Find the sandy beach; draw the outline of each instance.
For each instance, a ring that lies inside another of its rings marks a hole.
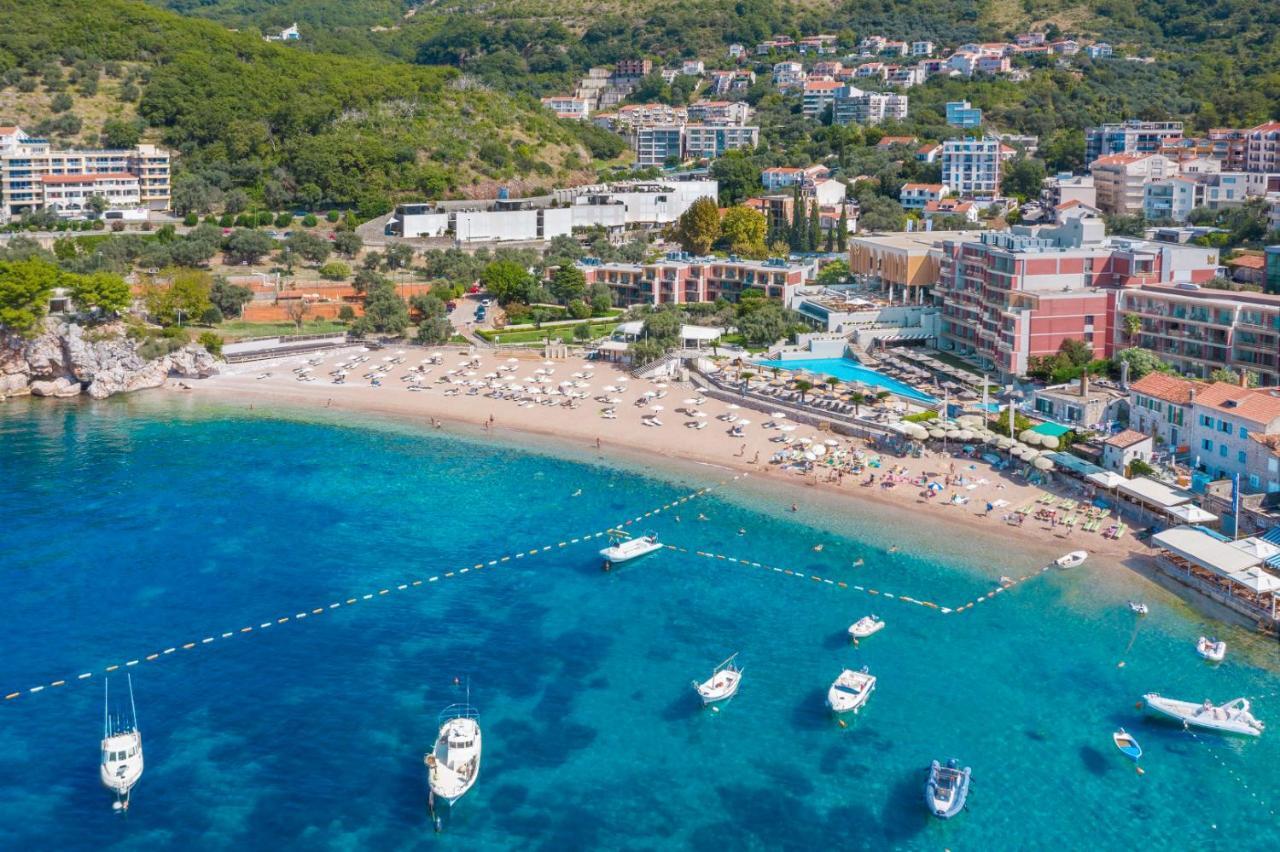
[[[534,434],[603,454],[613,453],[670,464],[695,463],[746,472],[759,481],[799,490],[784,493],[779,512],[812,498],[865,501],[929,517],[929,522],[951,525],[1029,554],[1052,558],[1078,548],[1119,563],[1144,554],[1128,539],[1114,540],[1076,528],[1068,532],[1028,516],[1021,526],[1002,520],[1015,509],[1034,502],[1045,490],[995,470],[981,460],[932,453],[920,459],[899,458],[856,440],[800,424],[787,432],[764,427],[769,422],[792,425],[759,410],[704,398],[688,385],[636,379],[618,365],[576,358],[545,361],[539,354],[477,350],[474,356],[458,348],[404,346],[365,351],[351,346],[322,356],[300,356],[223,366],[221,374],[200,382],[170,382],[168,388],[238,405],[280,406],[386,415],[440,429],[460,428],[509,440],[516,433]],[[822,468],[804,475],[768,462],[784,446],[776,440],[784,434],[839,444],[828,448],[879,461],[862,473],[839,476]],[[514,394],[525,401],[486,397],[493,382],[540,391]],[[959,477],[930,500],[910,481],[924,475],[940,484]],[[730,415],[748,422],[741,437],[731,435]],[[332,382],[339,365],[349,365],[345,383]],[[883,488],[884,474],[894,471],[902,481]],[[566,393],[587,395],[569,408]],[[361,376],[374,372],[381,386]],[[875,484],[865,485],[869,474],[875,474]],[[987,503],[999,506],[988,515]]]

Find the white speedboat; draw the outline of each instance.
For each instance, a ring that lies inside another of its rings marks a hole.
[[[1075,567],[1081,564],[1088,558],[1088,552],[1081,550],[1069,553],[1055,560],[1055,565],[1062,568],[1066,568]]]
[[[131,790],[140,779],[144,768],[144,759],[140,733],[138,729],[130,676],[128,677],[131,717],[128,722],[111,716],[109,708],[109,681],[104,684],[104,734],[101,744],[100,776],[103,784],[116,795],[112,810],[123,812],[129,808]]]
[[[438,829],[440,820],[435,815],[435,802],[438,797],[451,806],[472,788],[478,778],[482,748],[482,740],[477,711],[468,704],[453,704],[441,711],[439,732],[433,750],[424,756],[424,763],[427,767],[429,788],[429,807]]]
[[[1217,639],[1201,636],[1197,643],[1197,652],[1203,658],[1215,662],[1221,662],[1225,657],[1227,650],[1226,642]]]
[[[698,694],[704,706],[727,700],[733,697],[740,687],[742,676],[742,670],[736,663],[736,653],[717,666],[713,671],[711,677],[701,683],[693,682],[693,687]]]
[[[1156,693],[1143,695],[1147,706],[1155,711],[1182,721],[1186,725],[1251,736],[1260,736],[1265,728],[1264,722],[1253,717],[1248,699],[1238,698],[1221,705],[1216,706],[1207,700],[1197,703],[1166,698]]]
[[[655,534],[649,533],[644,536],[636,538],[619,538],[627,534],[617,531],[611,531],[610,537],[619,539],[609,547],[603,549],[599,552],[604,561],[603,568],[606,572],[617,564],[621,564],[641,557],[663,548]]]
[[[868,669],[865,667],[859,671],[845,669],[833,683],[828,691],[827,704],[836,713],[859,712],[875,688],[876,678],[868,673]]]
[[[848,633],[852,639],[856,640],[868,637],[884,628],[885,622],[879,619],[873,614],[860,619],[848,628]]]

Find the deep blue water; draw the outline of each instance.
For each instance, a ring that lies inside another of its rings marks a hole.
[[[713,469],[693,477],[602,466],[589,450],[566,449],[571,461],[389,424],[300,422],[152,397],[98,404],[20,403],[0,406],[0,600],[0,690],[25,693],[0,705],[0,849],[410,849],[437,843],[471,849],[780,849],[1275,848],[1280,841],[1280,687],[1274,642],[1206,624],[1177,599],[1116,564],[1045,573],[959,616],[727,562],[667,551],[603,575],[594,544],[570,546],[445,579],[443,573],[606,528],[721,478]],[[1038,564],[991,541],[912,523],[909,514],[802,504],[798,515],[775,511],[792,500],[741,482],[645,522],[669,542],[954,605],[988,591],[1000,574],[1020,576]],[[422,755],[434,738],[438,710],[462,696],[452,678],[469,678],[486,737],[482,776],[435,838],[426,819]],[[103,668],[130,660],[148,764],[127,817],[114,816],[97,778]],[[1249,696],[1273,729],[1259,741],[1190,735],[1134,709],[1141,694],[1152,689],[1192,699]],[[923,766],[954,755],[974,768],[969,810],[947,824],[926,816],[922,803]],[[844,665],[868,665],[881,681],[866,710],[843,730],[823,710],[825,688]],[[689,684],[734,650],[747,669],[740,694],[718,715],[700,709]],[[1215,670],[1194,656],[1193,641],[1211,628],[1231,643],[1229,660]],[[1146,751],[1141,778],[1109,742],[1118,724],[1135,733]],[[854,650],[843,634],[848,624],[873,611],[889,626]],[[1122,603],[1139,595],[1153,612],[1138,622]],[[297,621],[296,614],[353,598],[360,602]]]
[[[906,398],[930,404],[937,402],[933,397],[891,377],[846,358],[822,358],[820,359],[766,360],[754,362],[760,366],[767,367],[777,367],[788,370],[810,372],[822,378],[833,376],[846,382],[856,382],[890,391]]]

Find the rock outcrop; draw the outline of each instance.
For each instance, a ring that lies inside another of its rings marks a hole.
[[[82,326],[51,318],[46,323],[44,333],[29,339],[0,332],[0,397],[30,394],[38,396],[71,397],[85,392],[97,399],[141,389],[161,386],[167,377],[203,378],[215,374],[214,358],[201,346],[192,343],[164,356],[148,360],[138,354],[138,342],[126,337],[123,326],[99,326],[87,337]]]

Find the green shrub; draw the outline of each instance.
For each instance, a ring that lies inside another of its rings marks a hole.
[[[199,218],[197,214],[193,212],[191,212],[185,215],[183,221],[184,226],[190,227],[194,227],[199,224]]]
[[[221,357],[223,341],[219,335],[211,331],[206,331],[201,333],[196,341],[215,357]]]
[[[335,223],[339,221],[340,215],[337,210],[329,210],[326,214],[326,220],[331,223]],[[315,219],[314,215],[308,214],[309,218]],[[312,224],[313,225],[315,224],[314,220]]]
[[[319,274],[324,278],[328,280],[339,281],[344,280],[350,276],[351,270],[349,266],[345,263],[333,261],[325,264],[319,268]]]
[[[309,228],[314,227],[318,224],[318,220],[314,214],[308,213],[302,220],[302,225]]]

